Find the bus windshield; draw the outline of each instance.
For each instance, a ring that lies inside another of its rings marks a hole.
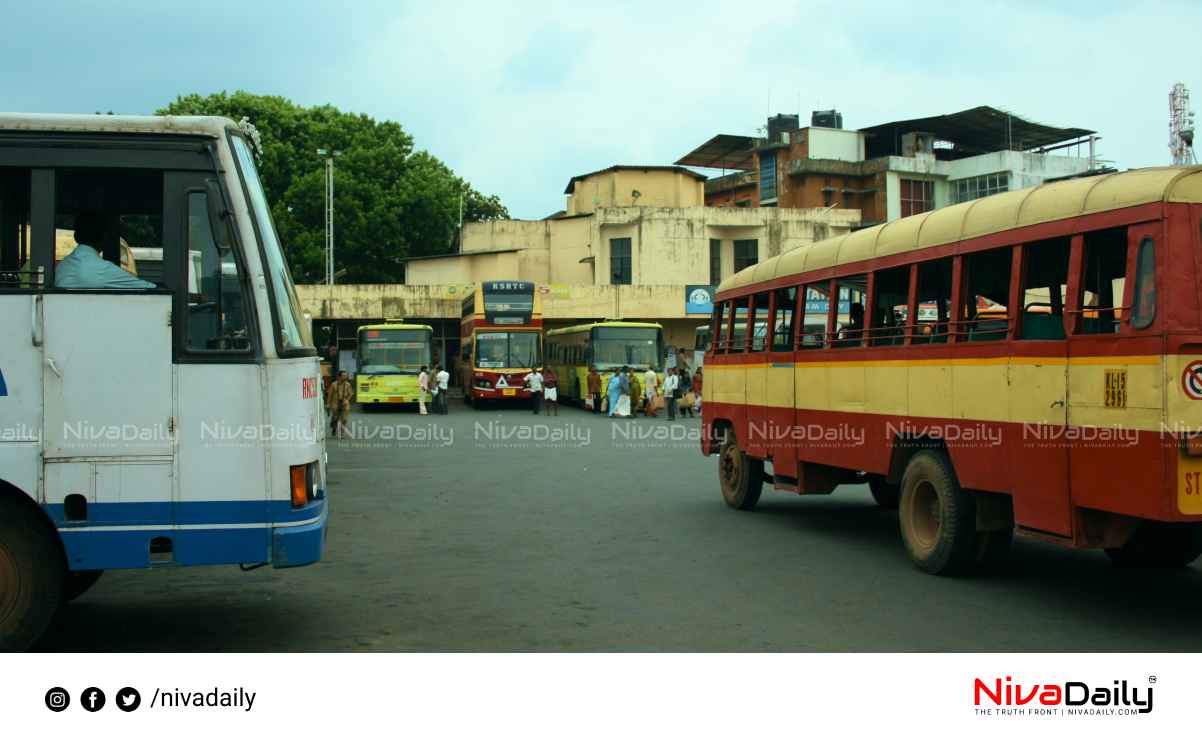
[[[358,371],[362,374],[386,374],[417,373],[421,366],[430,364],[431,332],[423,329],[398,330],[380,329],[361,331],[359,339],[359,358]]]
[[[496,332],[478,333],[476,337],[476,367],[481,368],[532,368],[540,363],[539,344],[539,335],[537,331]]]
[[[592,344],[593,348],[592,362],[599,370],[619,368],[623,366],[630,366],[637,369],[645,369],[655,366],[661,357],[662,337],[660,328],[629,327],[596,327],[593,332]]]
[[[250,147],[241,136],[232,136],[233,148],[244,178],[252,213],[256,222],[266,261],[265,269],[269,277],[275,309],[274,315],[278,324],[278,337],[281,351],[294,351],[314,348],[308,325],[304,321],[299,302],[271,217],[269,207],[257,171]]]

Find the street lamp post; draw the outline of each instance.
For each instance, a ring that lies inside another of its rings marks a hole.
[[[326,284],[331,286],[335,283],[334,252],[334,159],[340,155],[342,151],[325,148],[317,148],[317,154],[323,157],[325,162],[325,211],[326,267]]]

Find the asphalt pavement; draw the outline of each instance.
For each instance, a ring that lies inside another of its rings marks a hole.
[[[715,460],[698,453],[698,419],[613,421],[568,407],[552,418],[516,409],[473,410],[454,400],[450,416],[419,416],[407,410],[353,414],[358,439],[331,443],[329,454],[331,522],[325,561],[307,568],[242,572],[236,567],[110,571],[90,592],[62,609],[38,649],[50,651],[1202,651],[1202,565],[1165,573],[1116,570],[1100,552],[1076,551],[1025,539],[1016,540],[1011,559],[999,574],[974,578],[931,578],[910,565],[899,538],[896,513],[877,508],[864,486],[843,486],[827,497],[765,492],[756,512],[735,512],[724,505],[718,489]]]

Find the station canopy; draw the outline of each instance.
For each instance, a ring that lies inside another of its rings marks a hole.
[[[723,169],[735,171],[746,171],[754,168],[754,150],[756,143],[755,137],[724,134],[718,134],[674,163],[677,165],[693,167]]]

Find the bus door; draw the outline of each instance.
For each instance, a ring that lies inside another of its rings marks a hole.
[[[795,485],[798,476],[800,455],[798,438],[795,434],[796,428],[795,370],[794,341],[796,334],[798,287],[775,289],[771,294],[770,314],[765,315],[765,336],[762,342],[768,357],[765,382],[766,420],[773,426],[769,434],[774,477],[790,478]],[[761,315],[758,307],[756,312],[757,326]]]
[[[1069,238],[1059,238],[1016,247],[1013,257],[1020,280],[1012,284],[1011,311],[1017,313],[1017,333],[1008,359],[1009,415],[1013,440],[1006,448],[1010,458],[1011,485],[1015,522],[1023,527],[1059,536],[1071,536],[1071,507],[1066,494],[1068,490],[1069,437],[1067,428],[1068,364],[1065,325],[1069,254]]]
[[[212,173],[168,172],[166,186],[165,233],[178,248],[174,262],[181,287],[175,296],[174,325],[177,364],[178,480],[176,511],[180,523],[264,524],[274,520],[267,494],[271,492],[264,465],[264,448],[283,447],[301,437],[320,436],[325,431],[320,409],[321,394],[318,379],[273,381],[263,363],[256,316],[244,254],[255,247],[240,245],[226,208],[227,196]],[[175,540],[175,559],[181,564],[262,561],[270,552],[269,529],[243,528],[223,532],[219,543],[202,530],[180,530]],[[309,418],[293,431],[281,425],[274,426],[264,398],[271,383],[282,386],[288,399],[307,398],[313,402]],[[263,494],[248,500],[249,493]]]
[[[1136,433],[1159,430],[1163,406],[1165,377],[1164,360],[1154,325],[1156,314],[1155,251],[1161,247],[1161,223],[1147,223],[1086,232],[1079,238],[1079,286],[1074,288],[1078,307],[1070,319],[1068,381],[1068,427],[1075,434],[1069,449],[1070,493],[1073,505],[1117,512],[1129,512],[1132,501],[1129,494],[1148,490],[1149,484],[1138,474],[1165,455],[1157,436]],[[1159,504],[1154,499],[1143,499],[1151,516]]]

